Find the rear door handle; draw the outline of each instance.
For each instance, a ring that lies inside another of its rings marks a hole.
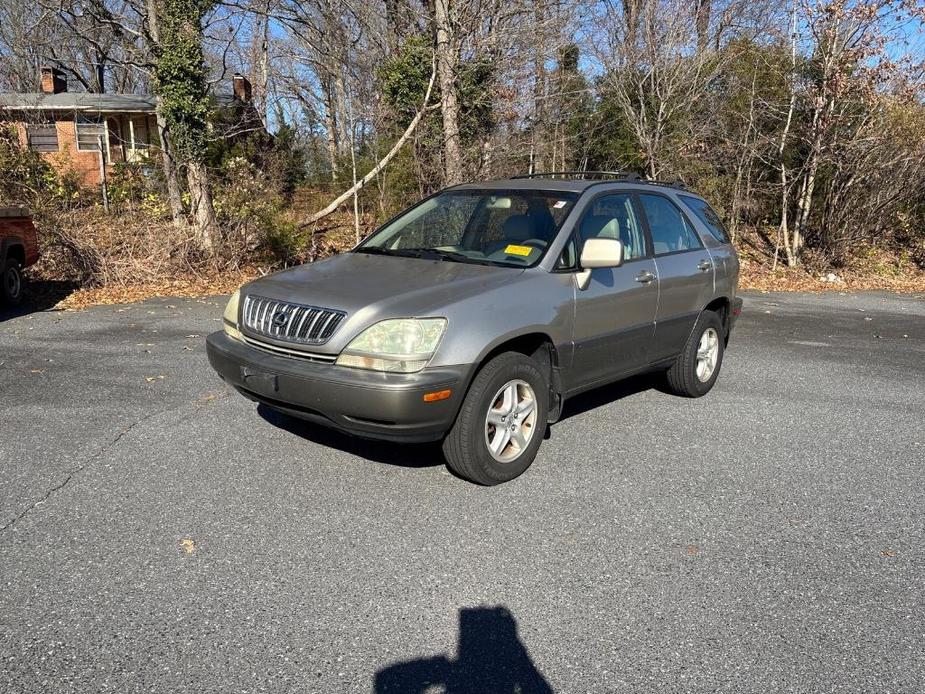
[[[648,271],[644,271],[635,277],[635,281],[646,284],[650,283],[656,279],[656,275]]]
[[[712,268],[712,263],[708,260],[704,259],[699,262],[697,267],[701,271],[706,272]]]

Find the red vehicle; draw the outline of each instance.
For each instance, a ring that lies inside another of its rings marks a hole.
[[[37,262],[39,255],[36,233],[31,216],[27,210],[20,208],[8,208],[0,207],[0,301],[9,305],[16,305],[21,301],[23,285],[23,270]]]

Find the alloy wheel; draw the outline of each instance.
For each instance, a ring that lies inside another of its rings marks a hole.
[[[719,336],[716,330],[712,327],[705,330],[700,339],[697,351],[696,374],[698,379],[702,382],[707,382],[712,376],[715,370],[719,353]]]
[[[492,400],[485,421],[485,440],[490,453],[495,460],[504,463],[514,462],[525,451],[535,433],[537,412],[536,396],[532,387],[524,380],[516,379],[508,382],[500,388]]]

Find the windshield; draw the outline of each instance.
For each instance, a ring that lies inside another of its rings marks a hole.
[[[452,261],[520,267],[529,267],[539,262],[577,198],[575,193],[542,191],[450,190],[432,197],[404,213],[374,233],[356,248],[355,252],[421,257]]]

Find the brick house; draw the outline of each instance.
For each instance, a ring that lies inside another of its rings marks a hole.
[[[101,167],[109,174],[113,166],[124,162],[141,163],[151,160],[156,153],[159,142],[155,114],[156,103],[153,96],[131,94],[68,92],[64,74],[57,69],[46,67],[41,69],[41,91],[36,93],[0,93],[0,121],[12,123],[18,131],[21,145],[38,152],[58,170],[75,172],[83,185],[94,186],[101,184]],[[246,78],[235,73],[232,95],[215,97],[220,110],[236,114],[236,120],[252,121],[251,88]]]

